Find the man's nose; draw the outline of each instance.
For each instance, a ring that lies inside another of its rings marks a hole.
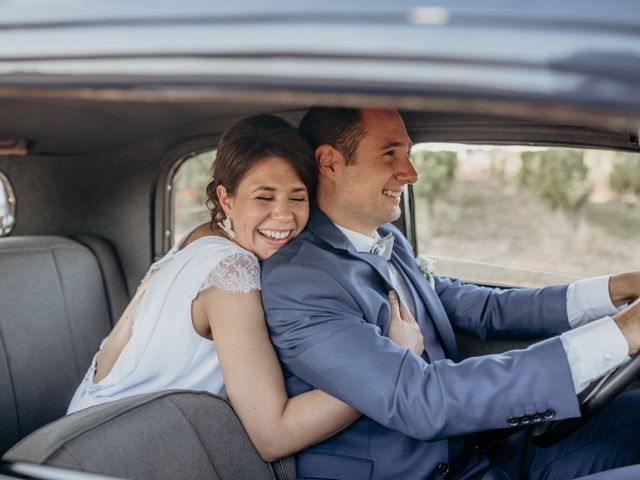
[[[402,162],[396,176],[398,180],[406,184],[413,184],[417,182],[419,175],[414,166],[409,156],[410,155],[406,155],[401,161]]]

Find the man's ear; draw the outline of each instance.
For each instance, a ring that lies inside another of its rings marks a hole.
[[[334,175],[338,166],[344,163],[344,159],[341,153],[333,147],[327,144],[318,146],[315,152],[316,159],[320,175],[330,176],[329,177]]]
[[[233,209],[233,198],[228,192],[225,186],[219,184],[216,188],[216,194],[218,198],[219,202],[221,206],[224,211],[226,217],[230,217]]]

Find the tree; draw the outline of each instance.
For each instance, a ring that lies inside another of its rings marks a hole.
[[[412,157],[414,164],[420,176],[420,181],[413,187],[417,195],[426,199],[428,208],[429,216],[433,218],[435,201],[450,188],[455,179],[455,175],[458,164],[457,153],[449,151],[432,152],[426,151],[413,153]]]
[[[559,209],[567,213],[572,219],[574,225],[578,225],[581,210],[588,200],[590,195],[591,189],[588,179],[588,168],[584,160],[584,152],[579,150],[555,149],[538,152],[527,152],[522,154],[522,167],[520,173],[520,180],[522,184],[530,188],[551,206],[553,210]]]
[[[632,194],[637,197],[640,196],[640,160],[637,155],[622,153],[616,155],[613,164],[612,170],[609,177],[609,186],[615,191],[620,194]]]

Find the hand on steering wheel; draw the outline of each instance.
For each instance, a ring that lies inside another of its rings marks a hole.
[[[580,417],[553,422],[541,423],[533,428],[530,435],[534,444],[540,447],[548,447],[562,440],[575,431],[615,398],[619,394],[635,379],[640,375],[640,355],[636,355],[630,362],[618,368],[603,378],[594,382],[583,392],[579,396],[581,415]],[[615,322],[619,326],[629,345],[630,354],[635,355],[640,348],[640,301],[636,300],[630,307],[613,317]]]

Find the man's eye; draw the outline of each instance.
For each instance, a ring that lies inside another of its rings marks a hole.
[[[300,202],[304,202],[306,201],[306,197],[293,197],[289,199],[292,201]]]

